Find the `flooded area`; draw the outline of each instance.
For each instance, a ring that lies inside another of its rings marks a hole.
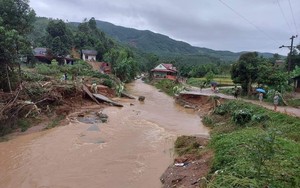
[[[144,84],[140,79],[127,86],[129,94],[136,96],[145,96],[145,102],[139,102],[138,100],[126,99],[119,100],[125,107],[107,107],[102,111],[109,116],[107,123],[98,122],[95,112],[100,110],[96,105],[81,109],[87,116],[79,118],[76,113],[69,115],[70,124],[46,131],[20,136],[5,142],[0,143],[0,187],[7,188],[80,188],[84,187],[93,188],[119,188],[123,187],[138,188],[151,188],[162,187],[159,178],[166,168],[172,163],[174,154],[172,148],[177,135],[199,135],[208,136],[208,129],[202,125],[200,117],[192,110],[181,107],[174,103],[174,99],[159,91],[150,85]]]

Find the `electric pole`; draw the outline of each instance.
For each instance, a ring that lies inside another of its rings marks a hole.
[[[285,46],[283,45],[278,48],[286,47],[290,49],[289,57],[288,64],[288,74],[290,74],[291,68],[291,58],[293,57],[291,57],[293,53],[294,45],[293,47],[293,42],[296,37],[298,37],[298,35],[293,36],[295,35],[293,35],[290,39],[291,39],[291,45],[289,46]]]

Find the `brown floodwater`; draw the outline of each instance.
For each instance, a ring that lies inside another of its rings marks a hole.
[[[178,135],[198,135],[209,136],[209,130],[203,126],[199,117],[193,110],[183,108],[174,103],[174,99],[161,92],[149,85],[144,84],[140,79],[126,86],[130,94],[137,96],[144,95],[146,100],[142,103],[137,100],[119,99],[125,107],[107,107],[102,111],[109,116],[107,123],[100,123],[95,116],[95,112],[101,110],[94,106],[83,109],[87,114],[84,118],[77,118],[77,114],[69,115],[70,123],[66,125],[49,130],[16,137],[6,142],[0,142],[0,188],[143,188],[161,188],[159,177],[172,162],[174,157],[173,144]]]

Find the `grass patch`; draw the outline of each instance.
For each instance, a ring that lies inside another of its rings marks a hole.
[[[294,107],[300,108],[300,99],[289,99],[291,100],[287,100],[288,105]]]
[[[18,119],[17,123],[19,128],[21,129],[21,132],[25,132],[30,126],[30,122],[26,119],[25,118],[23,119]]]
[[[60,124],[60,123],[64,118],[65,120],[65,116],[61,115],[59,116],[58,116],[51,121],[45,128],[46,129],[50,129],[55,127]]]
[[[239,101],[230,101],[218,107],[213,114],[205,117],[203,123],[207,124],[212,127],[211,136],[211,141],[209,147],[215,151],[215,155],[211,172],[210,177],[209,187],[288,187],[300,187],[300,122],[299,118],[289,116],[266,109],[259,106]],[[218,170],[222,172],[215,176],[214,172]],[[242,119],[245,115],[246,119]]]
[[[0,142],[6,142],[10,139],[9,138],[5,136],[1,136],[3,137],[0,137]]]
[[[175,142],[175,152],[180,156],[187,154],[195,154],[200,153],[201,149],[199,148],[201,145],[197,139],[196,137],[188,136],[181,136],[177,138]]]
[[[234,82],[233,84],[232,80],[230,76],[215,76],[213,80],[214,81],[218,83],[218,86],[234,86]],[[200,78],[190,78],[187,80],[187,84],[197,87],[199,87],[204,83],[202,82],[206,82],[206,78],[204,77]],[[207,83],[206,87],[210,87],[210,83]]]

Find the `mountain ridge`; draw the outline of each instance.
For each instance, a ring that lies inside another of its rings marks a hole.
[[[228,50],[215,50],[203,47],[199,47],[193,46],[186,42],[173,39],[165,35],[158,33],[153,32],[149,30],[140,30],[133,28],[124,27],[115,25],[106,21],[96,20],[97,26],[100,29],[104,32],[109,36],[117,40],[130,46],[138,49],[144,52],[157,54],[160,55],[181,54],[188,55],[207,55],[213,57],[218,58],[223,61],[236,61],[242,53],[246,53],[245,51],[239,52],[232,52]],[[257,52],[261,55],[269,58],[273,56],[273,53],[263,52]]]

